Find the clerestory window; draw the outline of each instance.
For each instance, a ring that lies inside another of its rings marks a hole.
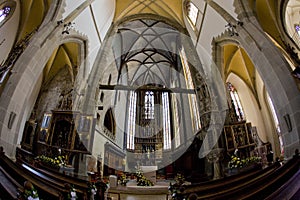
[[[188,1],[186,7],[187,11],[187,15],[190,21],[195,28],[196,24],[198,16],[199,11],[197,7],[190,1]]]

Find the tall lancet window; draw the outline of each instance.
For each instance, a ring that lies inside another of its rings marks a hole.
[[[241,104],[240,99],[238,95],[237,91],[233,85],[229,82],[227,83],[227,87],[229,91],[232,103],[234,107],[234,108],[237,118],[238,121],[242,121],[245,120],[244,112]]]
[[[197,7],[190,1],[188,1],[187,4],[186,9],[187,7],[187,14],[189,19],[193,26],[195,26],[197,21],[199,11]]]
[[[177,103],[178,103],[176,98],[176,94],[172,93],[171,95],[172,109],[173,112],[172,112],[174,128],[173,131],[174,129],[174,134],[175,148],[176,148],[181,144],[180,135],[179,118],[178,107]]]
[[[134,141],[135,133],[136,115],[136,108],[137,94],[133,91],[131,91],[130,94],[130,98],[129,103],[130,101],[129,108],[129,118],[128,122],[127,137],[127,149],[135,150],[134,149]]]
[[[12,9],[8,6],[6,6],[0,9],[0,25],[3,20],[4,22],[4,20],[9,14],[11,10]]]
[[[197,98],[195,94],[188,94],[189,100],[191,112],[192,123],[194,131],[195,132],[201,129],[201,125],[199,108],[198,107]],[[185,50],[182,48],[180,55],[182,63],[184,75],[186,80],[187,88],[190,89],[194,89],[194,85],[192,76],[191,72],[189,68],[189,64],[185,53]]]
[[[154,119],[154,95],[153,91],[146,91],[145,94],[145,109],[144,113],[145,115],[145,119]]]
[[[272,115],[278,134],[279,133],[281,132],[278,118],[277,117],[273,102],[268,93],[265,94],[267,94],[267,98],[268,102]]]
[[[163,113],[163,138],[164,142],[163,145],[165,150],[167,149],[171,149],[171,138],[170,121],[170,117],[169,100],[169,96],[167,92],[163,92],[162,95]]]

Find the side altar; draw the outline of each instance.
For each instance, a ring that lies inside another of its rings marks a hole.
[[[91,154],[93,134],[92,128],[94,123],[93,116],[81,114],[79,111],[56,109],[50,112],[44,113],[41,123],[33,123],[34,119],[30,119],[26,125],[23,135],[21,146],[17,151],[17,156],[19,160],[30,164],[34,164],[34,159],[37,157],[42,155],[49,158],[54,158],[62,155],[65,159],[64,162],[65,168],[68,167],[72,168],[74,173],[82,175],[86,175],[87,161],[86,157]]]

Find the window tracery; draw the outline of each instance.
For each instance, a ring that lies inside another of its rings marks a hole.
[[[236,89],[235,88],[229,81],[227,84],[227,88],[230,94],[231,102],[232,105],[235,111],[236,117],[237,117],[237,121],[241,121],[245,120],[244,111],[241,104],[239,96]]]

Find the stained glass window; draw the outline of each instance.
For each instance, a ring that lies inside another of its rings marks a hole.
[[[9,14],[11,10],[12,9],[8,6],[6,6],[1,9],[0,10],[0,24],[3,20],[4,22],[4,20]]]
[[[245,120],[244,112],[241,104],[240,99],[238,95],[237,91],[233,85],[229,82],[227,83],[227,87],[230,93],[230,98],[231,96],[232,103],[234,107],[238,121],[242,121]]]
[[[163,128],[164,136],[164,149],[171,149],[171,136],[170,121],[170,117],[169,100],[169,96],[167,92],[165,92],[162,94],[163,112],[163,124],[164,130]]]
[[[145,119],[154,119],[154,95],[153,91],[146,91],[145,94]]]
[[[127,135],[127,149],[131,149],[132,150],[134,149],[134,145],[135,129],[136,113],[136,109],[137,95],[136,93],[131,91],[130,97],[129,114],[128,126]]]

